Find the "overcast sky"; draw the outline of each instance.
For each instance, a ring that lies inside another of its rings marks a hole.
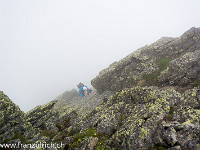
[[[177,37],[183,34],[184,32],[192,27],[200,27],[200,0],[0,0],[0,64],[1,68],[0,75],[0,89],[15,103],[24,111],[27,112],[36,106],[47,103],[65,91],[75,88],[80,81],[90,86],[90,81],[103,69],[107,67],[112,63],[121,59],[140,47],[154,42],[164,36],[173,37]]]

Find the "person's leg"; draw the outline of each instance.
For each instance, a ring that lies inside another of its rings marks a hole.
[[[84,90],[84,96],[85,98],[87,94],[87,90]]]
[[[81,93],[84,97],[83,98],[85,97],[85,91],[83,90],[82,89]]]

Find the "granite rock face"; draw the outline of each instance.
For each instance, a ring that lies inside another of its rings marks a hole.
[[[199,61],[200,39],[200,28],[192,28],[181,36],[177,38],[169,38],[165,37],[150,45],[145,46],[135,51],[134,52],[118,62],[113,63],[107,68],[101,71],[98,76],[91,81],[93,87],[99,91],[100,93],[106,90],[119,91],[125,88],[128,88],[136,86],[144,86],[157,85],[161,86],[166,85],[181,85],[181,86],[198,82],[198,84],[200,79],[199,74]]]

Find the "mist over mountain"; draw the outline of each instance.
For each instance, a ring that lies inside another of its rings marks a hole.
[[[119,61],[142,46],[149,45],[162,37],[178,37],[184,32],[193,26],[200,27],[200,21],[199,17],[200,11],[199,7],[200,1],[196,0],[160,0],[141,0],[137,1],[127,0],[123,1],[109,0],[93,1],[95,0],[87,0],[87,2],[80,0],[61,0],[57,1],[53,0],[45,0],[41,1],[37,0],[32,1],[22,0],[0,0],[0,51],[1,57],[0,62],[1,66],[0,83],[0,90],[4,91],[9,97],[15,103],[26,113],[38,105],[42,105],[47,103],[67,90],[75,88],[78,83],[82,82],[90,87],[90,81],[97,76],[100,71],[106,68],[115,61]]]
[[[0,92],[0,148],[4,148],[5,144],[21,143],[25,144],[50,143],[62,143],[63,147],[51,149],[62,149],[77,150],[88,149],[93,150],[112,149],[129,150],[127,149],[140,150],[148,149],[153,150],[159,150],[163,149],[172,150],[200,150],[200,28],[192,27],[178,38],[168,37],[161,38],[149,45],[143,46],[122,59],[118,61],[111,63],[108,68],[103,69],[96,77],[91,80],[92,89],[92,93],[82,98],[76,89],[69,90],[59,95],[52,101],[44,105],[39,105],[30,111],[25,113],[2,92]]]

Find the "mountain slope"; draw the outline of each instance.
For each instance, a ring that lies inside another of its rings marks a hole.
[[[139,86],[152,85],[162,86],[166,85],[179,86],[187,86],[191,84],[199,83],[200,78],[199,74],[200,70],[199,64],[200,42],[200,28],[192,28],[186,32],[178,38],[162,38],[154,43],[150,45],[145,46],[135,51],[131,54],[119,61],[112,64],[107,68],[100,72],[98,76],[91,81],[94,88],[101,92],[105,90],[119,91],[123,89],[139,85]]]
[[[99,150],[106,149],[111,150],[161,150],[165,149],[172,150],[200,150],[200,46],[200,28],[192,28],[178,38],[171,38],[165,37],[148,46],[144,46],[118,62],[115,62],[105,69],[100,72],[98,76],[91,81],[94,87],[93,92],[84,99],[80,97],[77,90],[66,91],[48,104],[37,107],[25,114],[6,96],[2,92],[0,99],[0,106],[1,115],[0,124],[1,130],[0,141],[4,143],[22,141],[23,138],[17,138],[14,134],[19,130],[28,141],[35,143],[41,142],[52,143],[62,143],[65,145],[60,149],[79,150]]]
[[[18,106],[13,103],[4,93],[0,91],[0,144],[6,143],[6,144],[10,144],[19,142],[24,144],[26,143],[45,142],[49,141],[49,138],[46,137],[41,135],[38,129],[33,128],[30,122],[27,122],[25,116],[24,112],[20,110]],[[0,148],[2,148],[1,145],[0,146]]]

